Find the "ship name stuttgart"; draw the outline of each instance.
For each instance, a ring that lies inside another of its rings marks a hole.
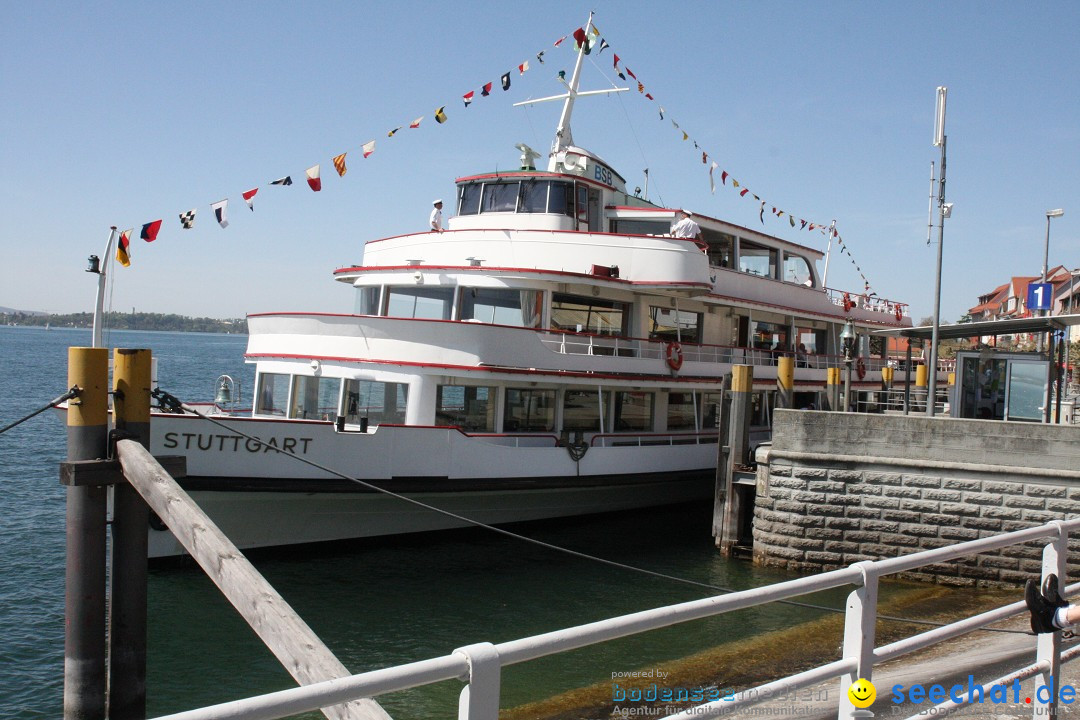
[[[195,448],[206,451],[213,449],[215,440],[217,441],[216,449],[220,452],[238,452],[242,449],[250,453],[267,452],[278,450],[302,455],[307,453],[308,447],[313,438],[283,438],[279,446],[278,439],[272,437],[267,440],[257,438],[246,438],[239,435],[167,432],[164,436],[164,448],[171,449],[182,447],[186,450]]]

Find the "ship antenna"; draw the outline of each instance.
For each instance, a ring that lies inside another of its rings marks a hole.
[[[575,100],[579,87],[581,70],[586,52],[589,35],[591,31],[594,13],[590,12],[589,18],[584,30],[584,41],[579,49],[573,72],[569,84],[562,112],[557,126],[555,140],[553,146],[553,155],[558,153],[573,145],[570,123]]]

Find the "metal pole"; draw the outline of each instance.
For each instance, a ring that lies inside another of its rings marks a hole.
[[[103,344],[102,335],[104,320],[104,300],[108,268],[111,255],[117,235],[117,228],[112,226],[104,255],[100,260],[98,284],[93,322],[92,337],[92,347],[101,348]]]
[[[144,720],[146,716],[147,586],[147,529],[149,521],[149,508],[137,491],[126,481],[113,486],[113,507],[109,628],[109,720]],[[151,350],[116,349],[114,353],[114,413],[116,429],[128,433],[144,447],[149,447],[150,433]]]
[[[106,629],[105,614],[107,489],[100,485],[73,485],[66,488],[67,501],[66,518],[64,720],[104,720],[106,710]],[[108,351],[102,348],[73,348],[69,349],[68,384],[79,388],[79,396],[69,402],[67,414],[67,459],[71,461],[100,459],[106,457],[108,409]]]
[[[1064,371],[1066,342],[1063,336],[1058,343],[1058,361],[1055,365],[1056,393],[1056,411],[1055,415],[1057,424],[1061,424],[1061,410],[1062,396],[1064,393]]]
[[[1053,386],[1053,380],[1055,376],[1054,365],[1054,335],[1049,333],[1048,364],[1047,383],[1044,406],[1044,422],[1049,424],[1051,415],[1051,405]]]
[[[906,357],[906,365],[904,389],[904,415],[908,415],[911,407],[910,398],[911,377],[912,365],[912,358],[911,339],[908,338]]]
[[[935,295],[929,369],[930,371],[926,414],[931,416],[935,415],[940,314],[941,284],[942,269],[944,216],[947,136],[942,135],[938,202],[939,210],[939,228],[935,281]]]

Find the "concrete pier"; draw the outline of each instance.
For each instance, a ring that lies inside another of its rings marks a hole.
[[[755,562],[810,572],[831,569],[862,560],[874,560],[1080,516],[1080,427],[946,418],[941,417],[851,414],[776,410],[771,447],[759,449],[753,537]],[[964,585],[979,583],[1021,583],[1042,568],[1039,548],[1019,546],[995,554],[991,553],[957,563],[930,567],[915,578]],[[1080,556],[1069,558],[1069,574],[1080,572]]]

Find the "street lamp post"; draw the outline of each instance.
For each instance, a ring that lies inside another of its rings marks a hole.
[[[1050,222],[1052,218],[1061,217],[1064,213],[1064,209],[1047,210],[1046,214],[1047,222],[1046,235],[1044,249],[1044,260],[1040,279],[1040,283],[1045,283],[1047,278],[1048,268],[1048,253],[1050,233]],[[1040,353],[1043,349],[1044,335],[1040,334],[1038,341],[1038,347],[1037,349]],[[1043,316],[1048,314],[1046,310],[1041,311]],[[1052,301],[1052,292],[1051,294],[1051,303]]]
[[[853,358],[852,353],[856,337],[853,322],[849,319],[846,323],[843,331],[840,336],[844,353],[845,372],[844,395],[844,412],[851,411],[851,378]]]

